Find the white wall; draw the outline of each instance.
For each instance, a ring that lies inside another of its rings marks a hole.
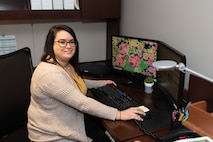
[[[89,23],[73,22],[71,23],[53,23],[31,24],[18,24],[0,25],[0,34],[12,35],[16,35],[17,47],[19,49],[24,47],[28,47],[31,49],[33,61],[34,66],[38,65],[43,49],[47,33],[50,27],[51,27],[56,24],[64,24],[68,25],[73,28],[75,32],[78,39],[80,48],[79,51],[79,61],[82,62],[90,61],[105,60],[106,58],[106,24],[105,22],[95,23]]]
[[[122,0],[121,3],[122,3],[121,22],[121,34],[126,35],[138,37],[154,39],[163,41],[175,48],[186,55],[187,61],[187,67],[205,75],[213,79],[213,66],[211,63],[213,60],[213,14],[213,0],[177,0],[179,1],[171,0]],[[185,88],[187,88],[188,84],[188,76],[187,74]]]

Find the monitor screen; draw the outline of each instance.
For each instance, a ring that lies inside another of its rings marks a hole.
[[[158,43],[154,40],[150,40],[146,39],[131,37],[114,35],[112,37],[112,69],[116,71],[120,71],[127,74],[131,76],[132,78],[127,81],[123,81],[123,83],[135,85],[136,88],[138,86],[137,85],[142,87],[143,85],[143,81],[138,83],[138,81],[136,84],[134,79],[140,78],[144,78],[146,76],[156,77],[156,70],[152,67],[152,63],[157,60]],[[134,75],[136,78],[133,79]]]
[[[182,106],[183,99],[184,83],[185,74],[175,69],[176,70],[158,71],[157,74],[157,84],[161,91],[166,95],[169,100],[169,101],[173,106],[173,108],[171,109],[181,108]],[[158,54],[158,60],[164,60],[168,59],[169,60],[173,60],[177,62],[178,63],[182,62],[182,63],[186,64],[186,59],[185,55],[173,48],[167,44],[161,41],[158,42],[159,47]]]

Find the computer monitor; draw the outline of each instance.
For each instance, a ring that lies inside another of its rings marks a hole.
[[[146,76],[156,77],[156,70],[152,67],[152,63],[157,60],[158,42],[154,40],[144,39],[140,38],[132,37],[117,35],[112,35],[112,70],[120,73],[125,74],[129,77],[128,78],[127,80],[121,80],[121,83],[123,83],[130,86],[137,87],[142,87],[142,89],[144,85],[143,81]]]
[[[160,89],[166,96],[169,101],[172,110],[173,109],[180,108],[183,106],[183,102],[184,84],[185,74],[182,72],[178,70],[169,70],[165,71],[158,71],[157,74],[157,84]],[[186,58],[184,54],[175,49],[169,45],[161,41],[159,41],[158,44],[159,48],[157,56],[159,58],[156,60],[166,60],[164,59],[172,60],[176,61],[178,63],[182,62],[182,63],[186,64]],[[157,104],[159,108],[165,109],[169,109],[168,104],[165,102],[158,103],[161,101],[156,101],[156,105]]]

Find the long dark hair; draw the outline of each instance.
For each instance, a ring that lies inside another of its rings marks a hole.
[[[78,74],[79,72],[79,64],[78,60],[79,48],[78,40],[77,39],[74,31],[73,30],[73,29],[66,25],[53,25],[55,26],[51,27],[47,35],[45,44],[43,54],[41,58],[41,61],[48,62],[48,61],[51,57],[54,61],[54,63],[57,63],[53,49],[53,46],[56,35],[58,32],[63,30],[68,32],[73,37],[75,42],[76,42],[76,50],[74,55],[69,61],[69,62],[75,69]]]

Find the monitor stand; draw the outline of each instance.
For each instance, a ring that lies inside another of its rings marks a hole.
[[[120,80],[120,83],[131,87],[138,88],[142,88],[143,90],[144,86],[144,79],[132,77],[131,77],[127,79],[124,79]]]
[[[154,100],[154,104],[155,106],[158,110],[167,112],[171,112],[175,110],[175,107],[167,100],[169,99],[163,98],[158,98]]]

